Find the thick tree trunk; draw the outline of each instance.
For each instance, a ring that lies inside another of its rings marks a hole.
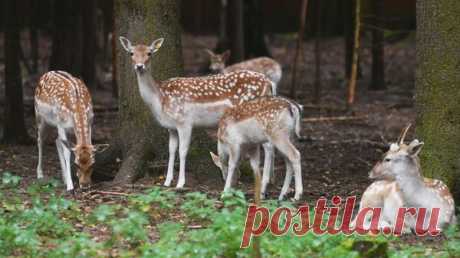
[[[82,12],[83,38],[84,36],[83,45],[82,76],[86,84],[90,88],[95,88],[96,80],[96,48],[97,44],[96,31],[97,26],[96,21],[96,10],[97,6],[95,0],[85,0],[81,2],[82,8]]]
[[[146,172],[151,160],[165,160],[168,154],[167,130],[161,127],[155,122],[151,112],[141,98],[135,74],[130,57],[121,47],[118,40],[116,40],[116,48],[117,82],[119,86],[119,134],[120,144],[122,151],[123,161],[120,169],[114,181],[131,182]],[[152,58],[149,71],[156,80],[163,80],[182,75],[183,71],[181,36],[181,30],[179,20],[180,16],[179,0],[152,0],[148,1],[128,0],[115,1],[115,37],[124,36],[128,38],[135,44],[141,43],[150,44],[153,40],[161,37],[165,39],[163,46]],[[207,152],[194,160],[194,143],[192,143],[186,168],[190,172],[192,165],[196,171],[198,166],[209,165],[209,161],[204,163],[203,160],[209,160]],[[204,133],[198,134],[195,129],[193,137],[194,142],[204,140]],[[167,171],[164,166],[160,172]]]
[[[265,41],[265,36],[263,24],[262,1],[260,0],[249,0],[245,2],[244,28],[245,35],[244,39],[245,43],[245,59],[256,57],[265,56],[271,57]]]
[[[421,161],[424,175],[442,179],[454,193],[457,205],[460,201],[460,80],[460,71],[459,67],[460,53],[460,27],[458,23],[458,15],[460,11],[460,0],[418,0],[417,5],[417,60],[416,83],[416,101],[418,113],[417,124],[417,134],[425,143],[424,149],[421,153]]]
[[[6,104],[5,109],[5,115],[3,135],[3,142],[10,143],[18,143],[22,144],[26,143],[30,143],[30,139],[27,133],[24,120],[23,94],[22,87],[21,72],[19,60],[20,48],[20,43],[19,8],[17,0],[7,0],[4,4],[3,14],[5,26],[5,45],[4,49],[5,63],[5,100]]]
[[[230,21],[229,19],[230,48],[231,50],[230,63],[234,63],[238,62],[243,61],[245,57],[244,22],[244,9],[243,0],[230,0],[229,3]]]
[[[372,43],[372,75],[371,83],[369,86],[369,90],[385,90],[386,88],[384,76],[384,31],[383,24],[384,15],[383,17],[384,7],[384,1],[378,0],[373,0],[372,3],[373,14]]]
[[[53,11],[54,21],[53,41],[52,54],[50,60],[50,70],[64,70],[77,76],[81,75],[82,65],[82,36],[81,13],[81,5],[80,1],[64,0],[59,0],[54,3],[54,13]]]

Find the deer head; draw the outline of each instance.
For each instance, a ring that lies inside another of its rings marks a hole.
[[[225,51],[221,54],[216,54],[212,51],[208,49],[205,49],[205,52],[209,55],[210,59],[210,64],[209,68],[211,71],[215,73],[219,73],[223,71],[225,67],[225,64],[228,59],[230,55],[230,50],[227,50]]]
[[[392,143],[388,152],[384,154],[383,159],[377,163],[371,171],[369,176],[373,179],[381,179],[394,180],[398,177],[404,176],[415,177],[421,177],[418,155],[421,150],[424,143],[416,139],[408,144],[403,143],[405,136],[410,126],[410,123],[403,131],[397,143]]]
[[[93,170],[93,165],[95,161],[95,154],[101,152],[105,151],[109,145],[105,144],[92,145],[88,144],[71,145],[67,140],[64,145],[74,153],[75,158],[74,163],[76,167],[76,173],[79,180],[79,184],[81,188],[88,187],[91,183],[91,178]]]
[[[148,62],[153,53],[157,52],[164,42],[164,38],[160,38],[152,42],[149,46],[141,44],[133,46],[129,39],[123,37],[119,37],[120,42],[123,48],[130,54],[134,69],[139,72],[144,72],[147,68]]]

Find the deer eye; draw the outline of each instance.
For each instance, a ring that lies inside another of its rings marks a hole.
[[[152,54],[152,52],[148,52],[148,56],[151,56]]]
[[[390,162],[392,160],[389,158],[385,158],[384,161],[386,162]]]
[[[132,56],[135,54],[132,52],[129,53],[131,57]]]

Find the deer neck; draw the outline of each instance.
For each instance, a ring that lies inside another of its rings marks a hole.
[[[82,107],[81,110],[77,110],[74,114],[74,132],[76,140],[76,145],[91,145],[91,125],[88,118],[88,114],[86,112]]]
[[[407,173],[403,173],[403,175],[397,176],[397,180],[402,192],[405,197],[404,199],[407,200],[408,204],[414,206],[423,206],[423,203],[431,199],[427,197],[432,194],[426,187],[422,176],[414,176]]]
[[[160,116],[162,112],[161,101],[162,94],[160,88],[160,83],[154,79],[148,71],[144,71],[142,72],[136,71],[136,75],[137,77],[140,94],[143,100],[149,107],[153,112],[156,117]]]

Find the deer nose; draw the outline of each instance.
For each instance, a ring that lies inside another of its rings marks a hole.
[[[135,69],[141,71],[145,70],[145,65],[143,64],[135,64]]]

